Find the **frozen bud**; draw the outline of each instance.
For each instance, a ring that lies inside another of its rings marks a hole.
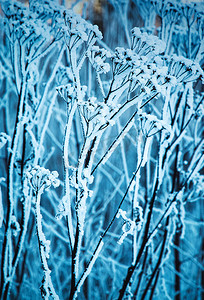
[[[140,37],[141,36],[141,32],[140,28],[136,27],[135,27],[131,30],[132,36],[135,36]]]
[[[56,217],[57,220],[60,220],[63,216],[64,214],[65,216],[65,210],[64,206],[62,202],[60,202],[58,206],[58,211],[55,217]]]
[[[93,32],[96,37],[97,38],[101,40],[103,37],[103,36],[97,25],[93,25],[92,30]]]
[[[57,171],[53,171],[50,175],[51,183],[55,189],[57,187],[60,185],[60,180],[58,178],[59,175]]]
[[[52,173],[51,174],[55,177],[57,178],[59,175],[57,171],[52,171]]]

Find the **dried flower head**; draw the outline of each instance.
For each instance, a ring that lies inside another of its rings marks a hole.
[[[60,185],[60,181],[58,178],[58,172],[56,171],[51,172],[43,167],[41,167],[37,165],[38,166],[36,166],[26,173],[26,175],[32,188],[33,188],[35,192],[43,191],[45,189],[49,189],[52,184],[54,188],[58,187]]]
[[[110,71],[110,64],[105,62],[106,59],[111,57],[111,53],[105,49],[101,48],[100,48],[97,46],[93,46],[87,53],[87,55],[90,61],[93,66],[93,67],[99,74],[104,73],[106,73]]]
[[[140,55],[155,55],[164,52],[166,44],[156,36],[154,35],[149,35],[145,32],[142,32],[139,28],[135,27],[136,28],[133,28],[131,32],[132,34],[132,48],[134,51],[136,53]]]

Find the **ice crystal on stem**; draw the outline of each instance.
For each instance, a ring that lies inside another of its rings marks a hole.
[[[135,230],[141,231],[141,228],[143,220],[142,214],[142,209],[140,206],[136,206],[138,207],[135,207],[133,215],[134,219],[134,221],[127,217],[126,215],[126,211],[124,211],[121,209],[119,209],[117,216],[117,218],[121,217],[123,221],[123,224],[122,229],[123,233],[118,241],[118,244],[122,244],[127,235],[133,235]]]
[[[56,171],[51,172],[47,169],[44,168],[37,165],[29,171],[27,173],[27,178],[31,186],[35,192],[35,199],[36,197],[35,206],[36,228],[38,240],[40,255],[42,267],[44,274],[43,281],[42,279],[41,294],[43,299],[48,299],[50,294],[55,300],[59,299],[59,298],[55,291],[54,287],[52,283],[51,274],[48,264],[47,260],[49,259],[50,247],[50,241],[46,239],[42,226],[42,215],[40,210],[40,206],[41,196],[44,190],[50,188],[52,184],[54,188],[55,187],[59,187],[60,182],[58,178],[58,172]]]

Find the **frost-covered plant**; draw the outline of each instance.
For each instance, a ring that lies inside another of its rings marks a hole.
[[[41,294],[43,299],[49,299],[49,296],[51,296],[55,299],[59,299],[58,295],[57,295],[53,286],[50,273],[51,273],[50,268],[49,270],[47,259],[49,259],[50,251],[50,241],[46,239],[42,229],[42,216],[40,211],[40,207],[41,195],[43,194],[44,190],[48,189],[52,186],[56,188],[59,186],[60,182],[58,178],[58,172],[56,171],[50,172],[49,170],[39,166],[36,166],[26,173],[26,175],[30,185],[34,191],[35,195],[35,206],[36,228],[37,233],[40,255],[41,261],[44,274],[43,281],[42,279]]]
[[[31,186],[36,194],[38,193],[42,194],[44,190],[48,189],[53,185],[55,188],[59,186],[60,182],[57,178],[59,175],[57,171],[50,172],[49,170],[39,166],[35,166],[31,171],[27,171],[26,175],[28,179]]]
[[[2,246],[1,277],[1,293],[2,297],[7,297],[20,259],[23,251],[31,210],[31,195],[27,192],[27,188],[25,180],[25,172],[29,163],[38,164],[43,149],[42,145],[45,134],[50,118],[56,95],[51,99],[49,106],[45,101],[48,96],[50,86],[53,82],[57,67],[62,58],[63,50],[59,53],[57,44],[61,38],[61,34],[55,23],[52,8],[48,13],[47,8],[50,4],[46,3],[44,9],[40,8],[39,4],[27,7],[17,1],[2,1],[1,8],[5,18],[1,18],[1,47],[3,50],[1,54],[1,62],[4,67],[1,78],[1,93],[3,101],[1,107],[1,113],[6,112],[5,123],[1,123],[2,128],[5,132],[4,136],[11,136],[11,144],[5,152],[7,162],[2,175],[7,177],[7,192],[4,190],[4,196],[7,195],[7,210],[4,210],[7,215],[5,225],[5,233]],[[48,62],[53,61],[51,50],[55,52],[59,54],[58,62],[56,66],[47,81]],[[21,229],[15,237],[15,243],[12,234],[13,215],[15,215]],[[42,62],[43,59],[43,67],[39,73],[39,67]],[[20,208],[17,209],[19,201],[20,198]],[[38,122],[40,115],[42,123]],[[46,86],[42,83],[46,79]],[[16,247],[11,246],[14,242]],[[55,44],[57,46],[54,51]]]
[[[107,57],[111,57],[111,53],[105,49],[101,49],[97,46],[93,46],[87,53],[87,57],[88,56],[90,61],[97,73],[106,73],[110,71],[110,66],[107,62],[106,64],[105,61]]]
[[[0,146],[2,167],[0,171],[0,219],[2,244],[1,249],[1,298],[21,298],[30,287],[26,298],[40,298],[39,287],[41,283],[41,295],[45,300],[50,297],[62,299],[91,299],[156,298],[180,299],[189,295],[188,285],[192,287],[191,298],[200,297],[202,293],[201,281],[193,279],[189,282],[186,270],[192,268],[192,277],[203,272],[200,260],[195,258],[202,246],[194,226],[201,231],[202,216],[198,216],[202,195],[202,170],[204,158],[202,132],[203,95],[201,91],[203,80],[203,5],[198,3],[193,4],[170,0],[158,1],[109,1],[103,7],[109,19],[98,24],[103,26],[103,36],[98,27],[55,1],[29,1],[28,6],[18,1],[2,1],[0,60],[0,93],[1,97],[0,110]],[[91,16],[91,8],[88,2],[83,5],[83,15]],[[36,222],[37,238],[33,229]],[[112,34],[118,30],[118,39]],[[40,251],[35,251],[37,243]],[[40,269],[44,273],[39,276]],[[60,188],[55,190],[51,186]]]

